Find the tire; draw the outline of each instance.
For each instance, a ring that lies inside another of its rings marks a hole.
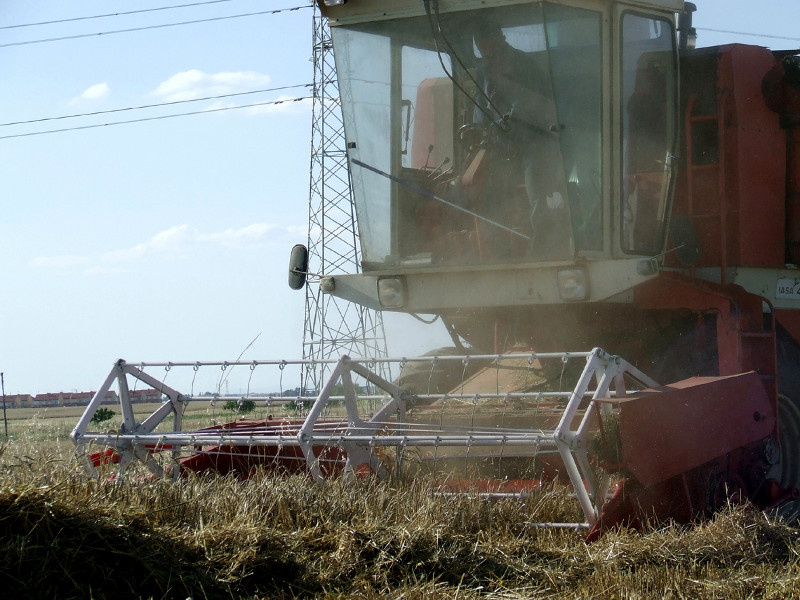
[[[780,475],[779,482],[785,488],[800,488],[800,407],[798,407],[797,396],[793,399],[783,394],[779,394],[778,403],[780,460]]]
[[[800,488],[800,347],[785,330],[779,329],[777,339],[778,371],[778,425],[780,456],[780,474],[779,483],[786,488]]]

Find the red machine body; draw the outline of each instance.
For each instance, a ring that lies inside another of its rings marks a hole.
[[[618,522],[641,522],[645,512],[686,521],[725,498],[747,499],[766,508],[797,497],[798,411],[798,343],[800,339],[800,310],[786,305],[772,306],[781,295],[781,278],[790,279],[800,260],[800,232],[798,206],[800,155],[797,151],[800,99],[795,52],[775,53],[759,46],[731,45],[686,52],[681,58],[682,152],[673,206],[670,243],[664,265],[672,270],[635,289],[635,306],[665,318],[688,311],[696,317],[696,326],[681,331],[676,338],[686,360],[682,366],[668,348],[662,346],[669,373],[734,376],[710,381],[715,392],[708,394],[696,379],[672,385],[667,393],[648,393],[619,401],[624,465],[633,479],[623,483],[592,534]],[[770,474],[770,453],[778,453],[774,443],[779,443],[782,466]]]

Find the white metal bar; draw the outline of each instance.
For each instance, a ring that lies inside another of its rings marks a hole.
[[[411,435],[394,435],[354,434],[343,431],[323,434],[306,434],[302,439],[295,435],[280,436],[270,435],[245,435],[181,433],[123,434],[87,433],[81,439],[86,442],[93,441],[99,444],[115,447],[131,444],[135,445],[169,447],[174,445],[189,446],[266,446],[270,447],[301,446],[307,443],[323,445],[327,442],[336,443],[343,442],[369,444],[376,446],[468,446],[554,446],[553,435],[509,436],[442,435],[415,436]]]
[[[346,356],[342,356],[334,368],[328,380],[320,392],[305,421],[297,433],[297,439],[306,459],[308,469],[313,478],[318,481],[322,481],[324,478],[319,467],[319,462],[316,458],[313,451],[313,442],[309,437],[317,420],[322,413],[328,401],[331,391],[336,383],[339,379],[347,361],[350,359]]]
[[[354,427],[361,424],[363,421],[359,418],[355,389],[350,372],[347,368],[342,371],[341,377],[344,393],[344,402],[349,426]]]
[[[134,432],[136,429],[136,423],[133,410],[130,399],[130,392],[125,373],[125,366],[121,365],[120,373],[118,375],[119,399],[120,408],[123,416],[122,429],[123,432]]]
[[[306,403],[311,404],[316,400],[316,396],[283,396],[252,394],[248,395],[201,396],[181,394],[180,401],[187,402],[248,401],[269,403],[271,405],[276,405],[296,403]],[[552,392],[526,392],[468,394],[450,393],[446,394],[449,399],[467,402],[496,399],[500,398],[510,400],[531,400],[558,399],[565,402],[570,398],[572,392],[550,391]],[[384,401],[392,395],[388,392],[384,394],[357,394],[358,401]],[[400,395],[418,400],[436,401],[442,398],[443,394],[411,394],[401,393]],[[329,400],[342,402],[346,399],[344,395],[330,395]]]
[[[350,362],[361,365],[388,363],[428,362],[435,360],[442,361],[463,361],[464,359],[480,361],[488,361],[518,359],[525,359],[531,362],[540,359],[586,358],[591,355],[592,351],[567,351],[561,352],[490,354],[437,355],[406,357],[349,358]],[[128,361],[128,365],[136,365],[141,369],[148,367],[185,367],[224,366],[228,367],[239,366],[264,366],[334,364],[338,363],[340,359],[269,359],[268,360],[234,361],[216,360],[187,362],[189,361],[144,362]]]
[[[163,380],[160,380],[152,376],[140,368],[129,364],[123,364],[124,371],[139,380],[149,385],[154,389],[172,398],[178,398],[182,395],[178,391],[165,384]]]
[[[100,386],[73,430],[69,436],[76,445],[81,436],[87,431],[88,425],[100,405],[104,399],[106,394],[110,389],[112,383],[116,380],[120,367],[119,363],[116,363],[102,385]]]

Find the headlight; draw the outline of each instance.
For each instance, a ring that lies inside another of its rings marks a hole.
[[[330,276],[324,276],[320,279],[319,286],[321,291],[325,293],[332,293],[336,289],[335,281],[334,277]]]
[[[331,6],[339,6],[345,4],[347,0],[323,0],[325,5],[330,7]]]
[[[406,302],[406,292],[404,280],[399,277],[388,277],[378,279],[377,285],[378,289],[378,298],[380,303],[383,308],[392,309],[402,308]]]
[[[567,302],[582,301],[588,299],[589,295],[588,277],[583,269],[564,269],[558,271],[558,285],[560,300]]]

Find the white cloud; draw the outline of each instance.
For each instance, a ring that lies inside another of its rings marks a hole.
[[[289,226],[285,228],[287,233],[294,235],[306,235],[308,232],[308,225],[298,225],[296,226]]]
[[[101,100],[107,97],[110,93],[110,88],[108,84],[104,82],[90,86],[80,95],[72,100],[71,104],[82,102],[89,102]]]
[[[204,233],[186,224],[175,226],[158,233],[148,240],[133,247],[108,253],[103,256],[105,262],[116,262],[136,260],[147,256],[158,255],[173,258],[187,258],[193,251],[205,246],[218,246],[253,249],[264,245],[272,239],[275,233],[293,233],[294,227],[281,227],[266,223],[257,223],[236,229],[228,229],[217,232]]]
[[[108,252],[96,257],[71,255],[35,257],[29,262],[30,266],[38,268],[66,269],[80,267],[84,267],[83,274],[88,277],[117,275],[123,272],[120,265],[155,256],[170,259],[185,259],[195,255],[204,248],[230,248],[249,251],[277,244],[288,244],[290,239],[296,239],[299,234],[305,235],[306,228],[302,226],[280,226],[267,223],[255,223],[237,229],[231,228],[220,231],[206,233],[186,224],[174,226],[155,234],[151,238],[132,247]]]
[[[196,229],[184,224],[172,227],[156,234],[149,240],[130,248],[104,254],[103,259],[109,262],[126,261],[138,259],[147,255],[168,253],[174,255],[182,256],[199,234]]]
[[[268,234],[276,229],[276,226],[264,223],[257,223],[236,230],[232,229],[214,233],[201,235],[197,238],[199,242],[210,244],[217,244],[231,248],[244,248],[251,249],[260,247],[269,239]]]
[[[240,72],[222,72],[214,74],[209,74],[199,70],[191,69],[174,75],[160,84],[152,93],[152,94],[167,102],[175,101],[190,100],[203,97],[221,95],[258,89],[266,85],[271,81],[269,76],[250,71]]]

